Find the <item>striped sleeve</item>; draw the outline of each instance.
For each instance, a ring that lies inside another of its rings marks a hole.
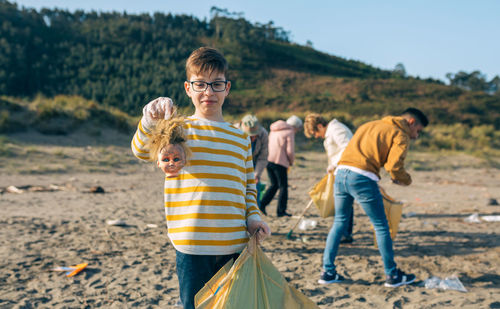
[[[134,155],[138,159],[150,161],[149,155],[149,151],[145,148],[145,144],[148,139],[150,135],[151,129],[144,125],[145,121],[144,116],[139,123],[136,131],[131,142],[131,148]]]
[[[245,162],[246,170],[246,211],[247,211],[246,215],[247,219],[260,220],[260,211],[257,205],[257,194],[253,164],[252,152],[250,140],[247,146],[248,150]]]

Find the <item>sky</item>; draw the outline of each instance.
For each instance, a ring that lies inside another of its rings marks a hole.
[[[265,24],[271,21],[278,27],[290,32],[291,41],[303,45],[309,40],[316,50],[347,59],[357,60],[382,69],[392,70],[399,63],[403,64],[408,75],[423,78],[433,78],[447,82],[446,73],[469,72],[478,70],[485,74],[488,81],[500,73],[500,0],[353,0],[349,1],[331,0],[244,0],[140,0],[9,0],[23,7],[39,9],[43,7],[76,10],[107,12],[111,11],[126,12],[130,14],[156,12],[192,15],[202,20],[210,18],[210,8],[213,6],[233,12],[243,13],[243,17],[251,22]]]

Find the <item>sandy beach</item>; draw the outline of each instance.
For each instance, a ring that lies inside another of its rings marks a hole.
[[[8,137],[10,142],[3,142],[0,169],[0,270],[0,308],[175,308],[179,298],[174,249],[167,238],[162,196],[163,174],[151,164],[137,162],[129,148],[130,136],[113,134],[90,139],[79,136],[48,137],[26,133]],[[387,193],[404,204],[400,230],[395,241],[396,262],[403,270],[416,273],[417,283],[395,289],[383,287],[385,278],[379,252],[373,247],[373,233],[367,217],[359,206],[355,204],[354,242],[350,245],[341,245],[337,262],[339,271],[351,280],[345,283],[324,286],[317,283],[321,270],[323,248],[333,218],[323,219],[313,207],[306,214],[307,219],[317,221],[317,227],[307,230],[294,229],[293,239],[287,239],[286,235],[297,218],[276,218],[276,200],[269,205],[266,220],[272,228],[272,236],[263,243],[263,250],[289,282],[322,308],[500,308],[500,222],[486,222],[484,216],[500,216],[500,206],[491,204],[500,200],[500,170],[480,159],[462,154],[441,154],[411,153],[407,163],[414,182],[410,187],[393,186],[385,173],[381,182]],[[297,160],[289,175],[289,211],[298,216],[309,201],[308,190],[325,175],[326,156],[319,147],[317,151],[299,151]],[[468,292],[425,288],[424,281],[433,276],[442,278],[456,276]],[[68,279],[62,272],[51,271],[54,267],[74,265],[87,262],[89,266],[78,275]],[[121,219],[126,226],[110,226],[106,221]],[[480,222],[467,222],[467,218],[476,213]],[[101,187],[105,193],[91,193],[92,187]],[[13,193],[9,186],[14,186],[20,191]]]

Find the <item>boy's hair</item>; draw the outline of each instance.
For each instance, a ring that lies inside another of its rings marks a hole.
[[[425,114],[420,110],[419,109],[410,107],[401,113],[401,116],[407,115],[415,119],[424,127],[425,127],[428,125],[429,121]]]
[[[311,114],[306,115],[304,125],[304,133],[306,137],[311,138],[314,134],[314,133],[318,131],[317,127],[318,123],[326,127],[328,125],[328,121],[323,117],[319,114],[315,113],[311,113]]]
[[[186,62],[186,76],[188,81],[192,75],[198,75],[205,72],[210,72],[208,73],[216,72],[224,74],[227,78],[226,74],[228,69],[228,65],[226,60],[222,54],[217,50],[213,48],[209,47],[200,47],[192,52]]]
[[[187,140],[184,131],[183,127],[185,123],[183,117],[179,117],[175,118],[172,118],[168,120],[163,119],[158,121],[154,129],[152,130],[150,139],[147,142],[146,146],[149,151],[150,161],[156,161],[160,152],[169,144],[179,144],[183,149],[185,153],[187,159],[191,154],[190,149],[186,145]]]

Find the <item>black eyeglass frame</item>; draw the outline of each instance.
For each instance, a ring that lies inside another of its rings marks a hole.
[[[203,92],[207,90],[208,88],[208,86],[210,86],[213,92],[222,92],[226,91],[228,82],[230,81],[226,80],[224,81],[216,81],[212,82],[198,81],[188,81],[186,82],[190,83],[192,89],[196,92]],[[203,89],[205,90],[195,90],[193,86],[193,83],[203,83],[207,86]],[[224,89],[222,90],[216,90],[213,88],[213,84],[215,83],[224,83],[225,85]]]

